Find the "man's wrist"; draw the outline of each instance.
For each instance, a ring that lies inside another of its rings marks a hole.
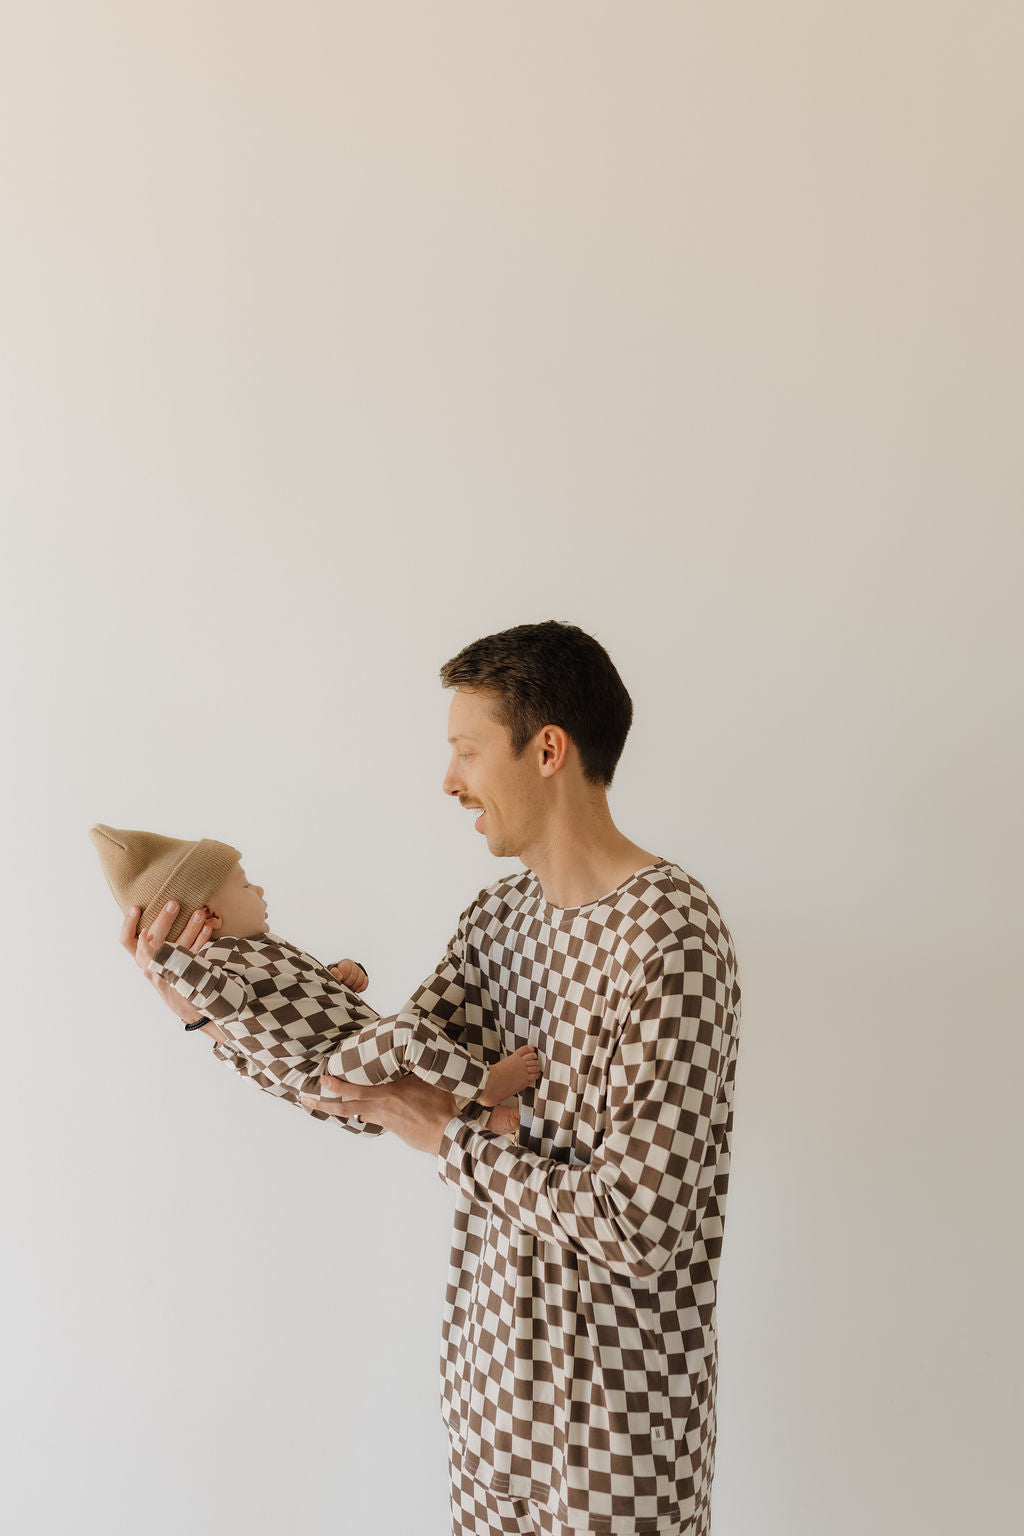
[[[196,1024],[200,1019],[209,1017],[193,1005],[187,1002],[174,989],[170,987],[168,1000],[171,1010],[184,1026],[190,1026]]]

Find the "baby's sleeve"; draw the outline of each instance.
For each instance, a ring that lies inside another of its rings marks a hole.
[[[163,943],[150,962],[149,971],[164,980],[189,1003],[219,1022],[237,1015],[245,1008],[251,1006],[255,992],[243,973],[217,963],[209,954],[197,953],[173,944]],[[208,952],[214,946],[206,946]]]

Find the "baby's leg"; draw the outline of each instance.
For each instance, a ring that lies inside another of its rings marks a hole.
[[[540,1075],[539,1059],[535,1047],[524,1045],[489,1068],[485,1085],[477,1096],[479,1103],[486,1106],[496,1106],[515,1093],[537,1081]]]
[[[488,1078],[488,1066],[452,1040],[439,1025],[428,1019],[405,1014],[384,1018],[347,1037],[329,1059],[326,1069],[330,1074],[354,1083],[372,1085],[396,1079],[406,1073],[412,1072],[464,1099],[476,1099]]]
[[[535,1048],[527,1045],[489,1067],[456,1043],[431,1019],[398,1015],[378,1020],[347,1038],[326,1064],[328,1073],[351,1082],[373,1085],[411,1072],[466,1099],[475,1099],[487,1107],[495,1106],[537,1080],[541,1072]]]

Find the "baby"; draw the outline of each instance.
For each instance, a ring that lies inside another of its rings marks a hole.
[[[97,824],[89,829],[108,883],[122,911],[139,906],[138,932],[142,936],[168,901],[178,901],[179,912],[165,942],[156,948],[147,967],[208,1017],[216,1055],[266,1091],[297,1104],[301,1093],[320,1093],[318,1080],[325,1071],[355,1083],[374,1084],[411,1072],[453,1093],[460,1114],[474,1104],[492,1108],[485,1127],[504,1135],[518,1132],[519,1111],[503,1102],[537,1080],[541,1072],[536,1051],[528,1045],[488,1065],[455,1043],[459,1027],[455,1019],[444,1029],[420,1016],[381,1017],[356,995],[368,982],[358,962],[345,960],[330,968],[269,930],[263,889],[246,878],[239,850],[211,839],[189,842]],[[196,954],[174,943],[200,906],[215,936]],[[349,1131],[379,1133],[380,1128],[310,1110],[315,1119],[332,1119]]]

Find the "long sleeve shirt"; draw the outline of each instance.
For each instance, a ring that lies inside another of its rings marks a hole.
[[[245,938],[225,937],[206,944],[198,954],[168,942],[158,948],[149,968],[191,1003],[213,1018],[228,1039],[213,1042],[214,1055],[266,1092],[297,1105],[319,1120],[330,1120],[354,1134],[380,1135],[381,1127],[299,1106],[299,1094],[317,1095],[333,1054],[345,1043],[347,1074],[354,1082],[370,1084],[411,1071],[456,1094],[467,1116],[475,1113],[469,1103],[486,1079],[487,1067],[456,1044],[430,1018],[384,1019],[313,957],[274,933]]]
[[[737,964],[730,933],[708,892],[677,865],[660,859],[598,901],[576,909],[553,909],[530,871],[485,889],[463,914],[443,961],[397,1017],[430,1017],[488,1063],[528,1042],[540,1053],[541,1078],[522,1093],[519,1144],[457,1115],[446,1126],[437,1160],[439,1177],[456,1191],[455,1226],[442,1331],[442,1416],[471,1476],[501,1495],[539,1500],[564,1526],[609,1536],[633,1536],[674,1520],[695,1536],[707,1532],[716,1439],[717,1285],[729,1174],[733,1098],[741,1009]]]

